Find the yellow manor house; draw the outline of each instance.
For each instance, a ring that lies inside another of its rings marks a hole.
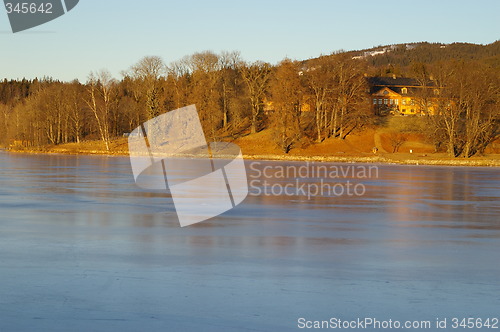
[[[372,97],[372,103],[376,114],[381,115],[389,114],[396,115],[419,115],[434,114],[437,107],[440,90],[436,87],[432,79],[424,84],[422,84],[416,79],[393,76],[391,77],[369,77],[368,82],[370,86],[370,93]]]
[[[368,86],[368,90],[375,115],[432,115],[436,114],[439,106],[443,104],[443,99],[440,95],[441,89],[437,86],[432,78],[423,84],[418,79],[403,77],[398,77],[394,75],[391,77],[366,77]],[[314,110],[311,100],[314,98],[310,95],[304,95],[299,106],[302,113]],[[266,114],[274,112],[275,108],[273,101],[269,99],[265,98],[263,102],[264,105],[263,109]],[[448,101],[446,108],[450,106]]]

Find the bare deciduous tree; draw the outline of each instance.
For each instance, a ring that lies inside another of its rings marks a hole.
[[[362,62],[351,59],[343,55],[335,55],[333,60],[335,69],[334,76],[334,87],[333,95],[334,99],[330,122],[331,126],[331,135],[340,139],[344,139],[358,123],[351,120],[359,118],[357,113],[366,111],[366,98],[367,84],[363,74]]]
[[[219,56],[211,51],[206,51],[195,53],[188,58],[188,62],[191,72],[192,79],[191,80],[190,101],[197,106],[202,124],[206,132],[213,139],[217,138],[216,131],[222,127],[223,119],[223,112],[220,105],[221,93],[220,85],[221,81],[221,76]]]
[[[434,70],[438,85],[441,91],[435,117],[432,122],[436,125],[436,130],[442,130],[445,134],[447,142],[447,150],[450,155],[455,157],[462,156],[468,158],[483,150],[489,144],[497,138],[500,133],[499,128],[500,114],[499,107],[500,103],[499,94],[500,86],[498,76],[498,69],[491,68],[477,63],[455,62],[438,65]]]
[[[274,75],[270,88],[274,108],[272,116],[278,144],[284,153],[288,153],[292,147],[294,143],[300,139],[302,132],[300,124],[301,110],[302,89],[298,65],[290,60],[286,59],[279,64]]]
[[[86,103],[93,114],[96,120],[101,139],[105,144],[107,152],[109,151],[111,122],[111,112],[116,100],[115,81],[108,70],[102,70],[95,74],[91,72],[87,83],[88,91],[88,98],[86,99]]]
[[[134,84],[133,85],[138,102],[142,103],[145,110],[145,115],[146,119],[150,119],[156,117],[162,112],[161,101],[161,95],[162,95],[160,79],[165,72],[166,67],[161,57],[155,56],[146,56],[130,68],[129,72],[125,72],[124,75],[132,78]]]
[[[316,133],[316,141],[320,143],[323,139],[323,134],[327,127],[327,105],[333,91],[334,85],[333,77],[334,75],[334,69],[330,60],[325,57],[321,57],[316,60],[311,62],[304,74],[306,80],[311,94],[312,94],[312,102],[314,106]]]
[[[263,99],[264,99],[271,73],[271,68],[269,64],[259,61],[258,61],[251,64],[241,63],[240,68],[243,80],[244,80],[248,90],[248,97],[250,101],[252,114],[251,121],[251,133],[256,133],[258,129],[258,123],[263,107]]]

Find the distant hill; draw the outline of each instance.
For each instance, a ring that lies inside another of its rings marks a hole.
[[[430,64],[441,61],[460,60],[478,60],[500,68],[500,39],[490,44],[485,45],[466,43],[454,43],[450,44],[422,42],[418,43],[397,44],[391,45],[379,46],[368,49],[353,51],[345,51],[337,52],[354,58],[365,59],[371,66],[380,68],[395,67],[405,68],[409,66],[413,63],[419,63]]]

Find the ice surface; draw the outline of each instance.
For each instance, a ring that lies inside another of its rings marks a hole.
[[[0,331],[297,331],[297,319],[326,320],[332,317],[351,319],[362,317],[399,320],[414,319],[434,320],[438,317],[498,317],[500,310],[500,267],[498,263],[500,248],[500,172],[498,168],[419,167],[379,165],[379,179],[365,179],[366,193],[363,197],[343,197],[250,196],[238,207],[218,217],[191,227],[180,229],[171,198],[164,192],[148,192],[135,186],[127,157],[43,156],[0,153]],[[257,167],[296,164],[262,161]],[[256,177],[247,161],[250,181]],[[276,179],[282,183],[295,179]],[[306,181],[313,183],[320,179],[311,178]],[[344,182],[350,179],[336,179],[331,181]]]

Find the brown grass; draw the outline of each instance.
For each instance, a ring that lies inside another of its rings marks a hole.
[[[424,137],[416,134],[409,134],[408,140],[399,149],[399,153],[385,153],[379,148],[378,154],[373,154],[372,149],[376,144],[374,139],[376,132],[380,137],[382,148],[387,152],[393,151],[387,132],[382,130],[368,129],[349,135],[344,141],[337,138],[329,138],[320,143],[310,142],[301,142],[287,154],[283,153],[274,142],[272,130],[267,129],[255,134],[237,138],[234,143],[239,145],[245,158],[250,159],[281,160],[300,160],[346,162],[391,163],[400,164],[470,166],[491,166],[500,167],[500,156],[497,151],[497,144],[490,148],[485,156],[476,156],[469,159],[453,158],[441,153],[433,153],[433,146],[424,142]],[[100,141],[89,141],[52,146],[47,146],[35,149],[22,148],[10,149],[15,152],[43,153],[101,155],[128,155],[128,143],[126,138],[119,138],[111,142],[110,151],[106,151],[104,143]]]

